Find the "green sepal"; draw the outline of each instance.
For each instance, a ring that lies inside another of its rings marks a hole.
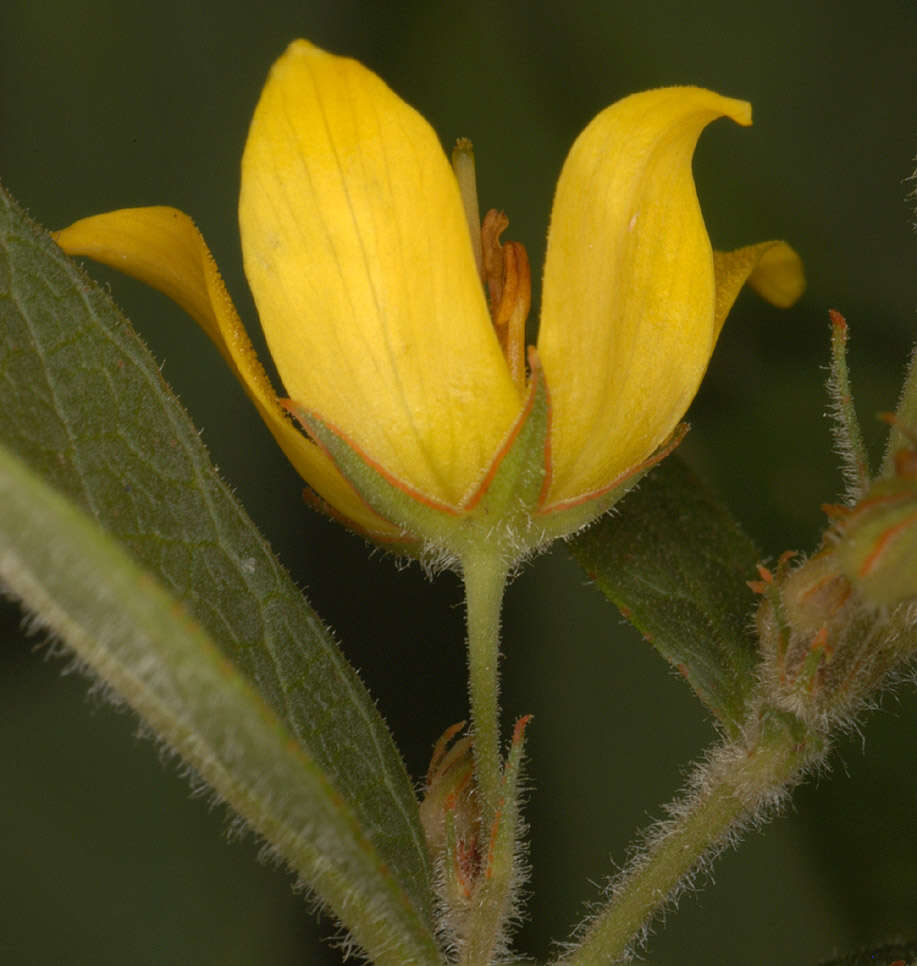
[[[502,558],[515,562],[545,541],[544,531],[533,523],[533,513],[544,484],[549,405],[543,375],[533,355],[533,371],[526,399],[518,418],[484,476],[478,489],[463,506],[447,506],[411,489],[409,482],[393,479],[318,414],[289,401],[286,406],[316,442],[326,451],[342,474],[374,511],[401,529],[409,540],[419,541],[419,555],[435,563],[445,561],[454,567],[479,549],[497,547]]]
[[[899,451],[913,445],[913,436],[908,437],[908,433],[917,432],[917,344],[911,351],[910,358],[889,434],[881,466],[880,475],[884,477],[894,475],[896,457]]]
[[[441,899],[445,908],[445,915],[448,921],[450,914],[454,910],[464,911],[463,907],[467,905],[467,899],[463,890],[463,881],[464,871],[461,865],[459,856],[460,842],[456,827],[456,818],[454,810],[447,810],[444,815],[444,822],[445,842],[443,850],[443,884],[441,890]]]
[[[745,581],[754,576],[760,552],[727,511],[708,491],[677,456],[670,456],[610,515],[569,542],[570,551],[603,594],[642,632],[647,640],[682,674],[698,696],[733,736],[738,735],[745,716],[746,701],[756,681],[757,649],[748,618],[755,601]]]
[[[399,541],[396,548],[412,555],[416,552],[412,544],[419,541],[439,547],[443,545],[454,528],[459,515],[458,509],[427,500],[421,493],[414,493],[382,472],[341,433],[317,414],[289,401],[286,406],[314,441],[327,453],[343,476],[348,480],[360,496],[375,512],[402,530],[403,542]],[[417,554],[422,557],[429,555],[428,547],[417,547]]]
[[[855,417],[847,375],[845,353],[847,326],[840,314],[831,312],[833,328],[831,372],[829,382],[835,413],[841,426],[837,434],[848,480],[848,504],[851,509],[835,508],[835,526],[828,539],[835,545],[840,568],[866,602],[879,606],[892,606],[917,595],[917,347],[913,350],[895,415],[883,414],[891,425],[879,476],[872,481]]]
[[[608,512],[628,493],[637,486],[654,467],[671,454],[684,438],[688,429],[687,424],[680,424],[670,438],[645,461],[630,469],[614,486],[598,495],[573,504],[563,509],[555,509],[539,514],[538,521],[543,530],[547,542],[559,538],[566,538],[587,527]]]
[[[833,433],[842,463],[841,469],[846,486],[845,500],[850,503],[855,502],[867,489],[870,479],[869,461],[854,404],[847,363],[848,326],[845,319],[838,312],[831,310],[830,315],[832,328],[830,365],[827,385],[831,406],[830,414],[834,419]]]
[[[838,539],[835,551],[842,571],[866,602],[881,606],[892,606],[917,595],[917,477],[890,477],[877,480],[862,500],[846,515],[841,517],[837,526]]]

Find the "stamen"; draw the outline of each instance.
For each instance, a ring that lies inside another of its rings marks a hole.
[[[477,193],[473,146],[469,138],[459,138],[452,152],[451,161],[458,184],[468,225],[472,248],[479,276],[484,282],[480,221],[480,212]]]
[[[480,229],[483,252],[483,276],[488,292],[491,315],[495,320],[498,307],[502,298],[503,288],[504,260],[503,250],[499,238],[503,231],[508,227],[509,221],[504,212],[491,209],[486,214]]]
[[[525,387],[525,326],[531,302],[531,277],[529,261],[524,245],[517,242],[500,243],[499,237],[509,223],[505,213],[491,209],[485,216],[481,231],[483,250],[484,277],[487,285],[492,321],[514,383],[521,392]]]
[[[500,243],[500,236],[510,222],[504,212],[489,210],[480,223],[473,148],[470,139],[459,138],[452,152],[451,160],[461,196],[478,273],[487,290],[491,318],[514,384],[524,392],[526,379],[525,358],[525,326],[531,302],[531,279],[529,261],[524,247],[518,242]]]

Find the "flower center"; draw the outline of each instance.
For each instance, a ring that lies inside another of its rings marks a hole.
[[[476,263],[482,284],[486,289],[492,322],[514,383],[522,393],[525,388],[526,377],[525,358],[525,326],[531,302],[531,277],[529,260],[524,245],[511,241],[500,244],[500,236],[509,223],[506,213],[493,209],[489,210],[481,224],[480,220],[472,142],[466,138],[458,139],[452,154],[452,163],[459,186]]]

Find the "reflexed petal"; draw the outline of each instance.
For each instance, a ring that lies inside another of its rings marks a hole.
[[[335,426],[386,473],[435,500],[457,505],[472,492],[520,410],[521,400],[512,383],[486,309],[455,178],[431,127],[372,73],[355,61],[330,55],[299,40],[274,65],[255,113],[243,160],[240,220],[246,269],[273,357],[291,400]]]
[[[171,207],[149,207],[120,210],[83,219],[54,234],[55,240],[67,254],[87,256],[146,283],[172,298],[204,329],[235,373],[294,468],[322,497],[361,528],[393,538],[399,531],[368,509],[322,451],[302,435],[284,413],[228,295],[210,251],[190,217]]]
[[[723,114],[744,125],[750,124],[750,105],[695,88],[667,88],[630,96],[600,113],[577,139],[564,165],[555,196],[544,277],[542,318],[538,344],[553,405],[552,440],[553,474],[547,504],[572,501],[609,487],[627,469],[646,459],[672,432],[695,394],[713,349],[715,292],[712,251],[696,195],[690,163],[698,136],[706,125]]]
[[[791,247],[782,241],[769,241],[727,252],[714,252],[714,261],[716,292],[715,333],[718,334],[743,285],[747,282],[762,297],[779,308],[786,308],[795,303],[805,290],[805,277],[801,259]]]

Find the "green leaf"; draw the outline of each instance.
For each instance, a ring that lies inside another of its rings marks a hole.
[[[387,870],[385,862],[321,767],[195,620],[95,522],[42,480],[6,449],[0,446],[0,581],[128,702],[237,812],[246,818],[333,909],[352,936],[378,963],[439,962],[435,942],[426,921]]]
[[[153,358],[105,293],[73,264],[0,188],[0,438],[41,476],[81,506],[124,545],[204,627],[336,787],[423,919],[431,919],[430,869],[411,784],[393,740],[367,692],[329,634],[211,464],[197,431],[161,376]]]
[[[755,601],[745,581],[753,577],[760,553],[723,506],[716,501],[678,457],[670,456],[624,499],[615,512],[569,543],[571,552],[597,586],[687,680],[703,702],[732,733],[736,733],[744,717],[745,701],[754,683],[757,654],[749,617]]]

